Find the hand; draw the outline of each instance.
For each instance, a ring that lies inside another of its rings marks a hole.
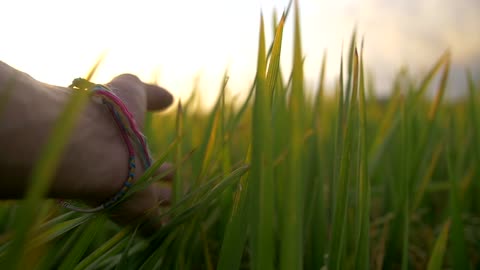
[[[68,88],[48,85],[35,80],[26,74],[12,68],[0,61],[0,97],[4,98],[0,111],[0,182],[0,199],[17,199],[22,197],[28,188],[30,175],[35,164],[41,156],[41,151],[49,136],[52,128],[71,96],[73,90]],[[127,176],[127,150],[116,125],[108,111],[101,105],[91,101],[82,113],[65,149],[48,193],[49,197],[55,198],[85,200],[95,206],[106,201],[120,190]],[[117,77],[108,84],[126,105],[133,115],[139,127],[143,127],[146,110],[163,110],[173,103],[173,97],[165,89],[141,82],[136,76],[126,74]],[[153,185],[137,193],[112,211],[112,218],[119,223],[126,224],[148,213],[154,213],[160,202],[164,204],[170,202],[171,190]],[[143,174],[144,168],[137,165],[136,180]],[[165,164],[158,170],[161,174],[171,168],[170,164]],[[171,179],[171,174],[166,180]]]

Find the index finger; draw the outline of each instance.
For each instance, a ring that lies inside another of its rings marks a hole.
[[[147,109],[150,110],[163,110],[169,107],[173,102],[173,98],[172,94],[165,89],[161,87],[155,85],[149,84],[145,84],[145,88],[147,93]]]

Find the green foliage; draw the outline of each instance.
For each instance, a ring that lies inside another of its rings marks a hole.
[[[174,162],[173,204],[158,217],[167,222],[149,237],[140,236],[141,225],[120,227],[102,215],[82,214],[67,212],[43,198],[76,118],[88,95],[73,95],[70,105],[60,118],[32,176],[32,184],[24,201],[0,203],[0,262],[3,269],[300,269],[465,269],[480,267],[480,223],[479,175],[480,153],[479,91],[471,73],[467,73],[469,95],[467,101],[444,100],[449,75],[450,53],[443,54],[427,73],[414,80],[401,71],[392,84],[391,95],[386,101],[377,97],[365,75],[368,59],[363,58],[363,47],[358,47],[357,34],[353,32],[346,58],[342,55],[339,77],[334,90],[326,85],[326,52],[320,67],[319,86],[310,90],[304,82],[299,6],[294,3],[274,24],[273,41],[266,41],[263,15],[260,22],[257,68],[255,80],[245,101],[236,107],[228,96],[228,73],[224,78],[215,107],[206,113],[193,106],[198,98],[197,91],[173,113],[148,115],[146,134],[154,148],[156,161],[125,198],[161,178],[153,173],[166,160]],[[292,68],[288,81],[281,74],[282,38],[285,25],[291,21],[294,27]],[[431,100],[425,94],[438,81],[436,96]],[[2,95],[0,105],[8,101]]]
[[[447,244],[448,235],[450,226],[450,221],[448,220],[446,224],[444,226],[440,234],[435,242],[435,244],[431,255],[428,264],[428,270],[442,269],[442,265],[445,252]]]

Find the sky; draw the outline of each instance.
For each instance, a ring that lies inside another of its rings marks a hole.
[[[118,74],[132,73],[147,81],[155,81],[171,91],[177,99],[186,99],[196,83],[206,105],[212,104],[221,84],[223,75],[227,71],[229,75],[229,88],[233,95],[245,95],[252,83],[255,71],[260,13],[264,14],[267,30],[272,30],[272,13],[275,9],[280,15],[289,3],[285,0],[174,0],[101,1],[97,0],[69,1],[60,0],[1,0],[0,5],[0,60],[46,83],[67,86],[74,78],[84,76],[104,52],[105,57],[94,79],[98,83],[105,83]],[[317,83],[322,57],[327,54],[327,81],[330,85],[337,79],[342,46],[346,49],[353,29],[365,40],[365,63],[379,91],[385,93],[390,85],[393,77],[400,67],[407,66],[413,76],[423,74],[446,49],[450,49],[452,56],[452,74],[450,78],[451,91],[461,93],[465,88],[465,68],[473,69],[475,75],[480,74],[480,0],[405,0],[401,1],[385,0],[366,0],[362,1],[346,0],[329,1],[317,0],[299,0],[301,19],[303,52],[305,56],[305,77],[308,87],[314,88]],[[293,21],[290,16],[285,29],[281,63],[285,73],[291,68]],[[271,31],[267,31],[267,43],[272,40]]]

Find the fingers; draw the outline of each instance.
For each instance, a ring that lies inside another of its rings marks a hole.
[[[173,96],[168,91],[161,87],[154,85],[143,83],[137,76],[130,74],[123,74],[116,77],[108,84],[114,92],[126,105],[135,118],[140,127],[143,127],[144,119],[146,110],[162,110],[168,108],[173,102]]]
[[[168,182],[172,182],[174,178],[174,168],[173,164],[169,163],[170,162],[166,162],[162,164],[155,174],[156,175],[163,176],[162,179],[164,181]]]
[[[151,186],[154,188],[156,197],[157,199],[158,205],[163,206],[169,206],[171,202],[172,198],[172,189],[170,186],[166,186],[155,185]]]
[[[145,84],[146,88],[147,96],[147,109],[150,110],[162,110],[168,108],[173,102],[173,97],[168,91],[161,87],[155,86],[156,85]]]
[[[143,101],[146,100],[146,105],[148,110],[162,110],[168,108],[173,102],[173,98],[172,94],[165,89],[161,87],[155,85],[143,83],[139,78],[134,75],[130,74],[123,74],[114,78],[109,84],[111,86],[118,89],[120,95],[121,95],[130,101],[134,97],[132,96],[137,96],[137,100],[143,99]]]
[[[151,186],[150,186],[145,189],[137,192],[126,200],[111,210],[110,214],[111,218],[117,222],[117,223],[126,225],[132,222],[138,221],[146,215],[149,215],[149,213],[153,213],[158,206],[157,195],[157,190]]]
[[[133,222],[144,220],[144,225],[141,230],[141,234],[147,237],[152,234],[168,221],[166,218],[159,219],[159,214],[162,207],[167,207],[171,205],[173,193],[170,183],[174,177],[173,165],[170,163],[163,163],[155,174],[162,177],[162,180],[166,183],[154,183],[143,190],[139,191],[122,203],[110,213],[111,218],[117,223],[125,225],[130,224]]]
[[[155,233],[161,226],[167,222],[166,218],[159,219],[159,216],[161,207],[169,206],[172,198],[172,191],[170,187],[166,186],[160,186],[157,184],[153,184],[145,189],[136,193],[130,198],[116,207],[110,212],[110,216],[116,223],[124,225],[133,224],[142,221],[141,231],[140,231],[143,236],[147,237]]]

